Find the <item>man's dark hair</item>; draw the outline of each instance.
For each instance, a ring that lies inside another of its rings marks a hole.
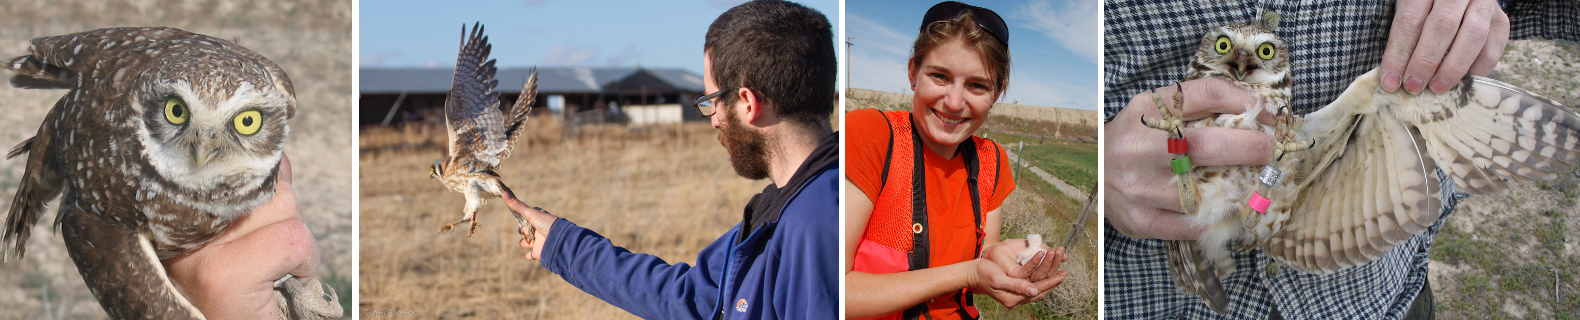
[[[837,94],[835,86],[837,62],[833,44],[833,30],[826,17],[817,11],[798,4],[776,0],[759,0],[739,5],[720,15],[711,25],[706,35],[704,50],[710,55],[712,77],[720,88],[743,87],[750,88],[775,105],[775,115],[806,127],[821,122],[826,124],[833,109]],[[732,104],[738,95],[726,94],[719,98],[722,105]]]

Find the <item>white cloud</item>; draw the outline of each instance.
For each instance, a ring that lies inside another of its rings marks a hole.
[[[846,14],[846,32],[853,44],[849,49],[849,75],[851,87],[891,92],[903,92],[909,89],[909,81],[906,76],[906,61],[909,57],[910,44],[914,41],[914,34],[906,34],[855,14]]]
[[[852,38],[855,47],[870,48],[887,55],[893,55],[908,59],[910,52],[910,48],[916,37],[916,32],[904,33],[855,14],[847,14],[846,23],[846,30],[847,36]]]
[[[606,58],[606,63],[610,66],[621,67],[635,65],[640,65],[642,54],[637,46],[633,44],[629,44],[620,52],[613,56]]]
[[[591,46],[583,48],[578,48],[569,46],[563,43],[556,43],[550,50],[544,60],[544,65],[557,66],[583,65],[593,59],[597,54],[598,50],[596,46]]]
[[[1094,64],[1098,63],[1101,48],[1098,40],[1101,35],[1099,6],[1097,1],[1083,0],[1064,0],[1057,7],[1048,0],[1037,0],[1028,3],[1012,13],[1008,19],[1016,21],[1018,25],[1034,30],[1070,51]]]
[[[400,53],[395,51],[382,52],[362,55],[358,62],[360,67],[381,67],[389,65],[391,61],[400,56]]]
[[[904,58],[897,59],[890,57],[876,57],[862,50],[852,48],[849,65],[850,87],[890,92],[909,92],[909,81],[906,75],[906,67]]]

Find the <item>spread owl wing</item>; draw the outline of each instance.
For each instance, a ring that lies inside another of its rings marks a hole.
[[[1424,93],[1416,95],[1381,91],[1375,70],[1358,78],[1335,102],[1307,116],[1300,137],[1315,140],[1316,146],[1306,152],[1308,164],[1289,223],[1265,245],[1266,254],[1299,271],[1324,274],[1377,260],[1392,247],[1425,230],[1441,216],[1442,200],[1438,168],[1462,191],[1473,194],[1501,193],[1508,188],[1503,179],[1528,180],[1551,180],[1580,161],[1580,115],[1551,100],[1495,80],[1468,75],[1454,90],[1440,94]]]
[[[480,24],[475,24],[468,38],[463,24],[463,41],[458,57],[451,89],[446,99],[445,114],[450,147],[449,156],[451,160],[468,161],[473,160],[485,162],[492,166],[498,166],[501,153],[505,151],[502,141],[506,139],[504,132],[504,118],[499,109],[499,93],[494,91],[498,83],[494,76],[497,71],[494,60],[488,58],[491,48]]]
[[[507,138],[503,143],[503,151],[499,157],[501,159],[508,158],[513,147],[519,137],[532,106],[535,101],[538,77],[536,68],[532,68],[529,72],[528,78],[524,82],[523,88],[514,105],[506,112],[506,116],[504,124],[504,133]]]

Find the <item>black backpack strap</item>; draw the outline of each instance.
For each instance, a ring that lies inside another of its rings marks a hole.
[[[917,130],[912,127],[911,134],[913,155],[911,184],[912,188],[912,214],[913,248],[909,254],[910,270],[918,270],[928,268],[930,263],[929,236],[931,230],[928,221],[926,201],[926,186],[924,162],[924,146]]]
[[[883,163],[883,168],[880,175],[880,188],[878,192],[880,194],[886,185],[889,168],[891,163],[894,143],[893,125],[889,120],[887,116],[880,111],[874,110],[875,112],[879,112],[880,117],[882,117],[888,130],[889,136],[885,157]]]
[[[911,184],[912,190],[912,212],[913,250],[908,254],[910,270],[921,270],[929,267],[930,261],[929,239],[930,229],[927,218],[925,172],[924,164],[925,160],[923,152],[924,148],[917,130],[913,127],[911,133],[913,155]],[[926,302],[922,302],[905,310],[903,314],[903,319],[932,319]],[[891,152],[893,140],[891,136]]]
[[[967,181],[972,203],[973,215],[974,215],[976,227],[979,232],[986,232],[983,228],[984,221],[982,209],[978,177],[980,170],[980,164],[978,158],[976,145],[973,138],[968,137],[964,142],[959,145],[957,151],[963,158],[967,172]],[[976,249],[976,253],[981,251],[985,234],[978,234]]]

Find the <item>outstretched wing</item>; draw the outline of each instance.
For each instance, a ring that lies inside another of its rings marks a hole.
[[[1556,102],[1494,80],[1469,75],[1456,89],[1440,94],[1425,93],[1414,95],[1381,91],[1375,70],[1358,78],[1335,102],[1308,116],[1301,137],[1318,141],[1307,154],[1309,166],[1290,220],[1264,249],[1268,255],[1297,270],[1323,274],[1374,261],[1396,245],[1430,227],[1441,215],[1442,203],[1438,168],[1455,182],[1458,190],[1473,194],[1499,193],[1508,189],[1503,179],[1550,180],[1580,162],[1580,116]]]
[[[503,142],[503,151],[499,157],[501,159],[508,158],[513,147],[519,137],[532,106],[535,101],[538,78],[536,68],[529,70],[529,75],[524,84],[521,93],[513,106],[506,112],[506,116],[504,120],[504,133],[507,138]]]
[[[496,167],[505,149],[500,142],[505,141],[504,118],[499,109],[499,93],[494,91],[498,83],[494,77],[497,71],[494,60],[488,59],[491,48],[480,24],[475,24],[469,37],[463,24],[463,41],[458,57],[451,89],[446,99],[445,116],[449,140],[449,156],[452,161],[481,161]]]

